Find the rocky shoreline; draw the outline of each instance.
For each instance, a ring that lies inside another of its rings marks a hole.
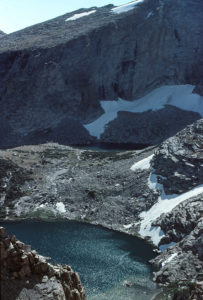
[[[2,300],[18,300],[36,299],[77,300],[86,300],[85,293],[80,281],[79,275],[76,273],[67,265],[62,266],[57,264],[53,265],[48,262],[49,258],[39,255],[35,250],[31,250],[31,246],[25,244],[16,239],[16,238],[13,234],[9,237],[4,227],[0,227],[0,265],[1,263],[0,277],[1,281],[0,286],[0,294]]]

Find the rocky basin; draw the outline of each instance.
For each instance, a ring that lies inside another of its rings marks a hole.
[[[0,151],[1,165],[1,219],[4,220],[32,218],[45,219],[63,218],[82,221],[94,224],[99,224],[112,229],[143,237],[152,242],[163,251],[153,262],[160,270],[155,275],[154,279],[161,284],[173,283],[179,280],[193,280],[202,268],[202,198],[203,194],[202,185],[202,158],[201,154],[202,142],[202,133],[203,119],[188,127],[163,143],[158,147],[150,147],[142,150],[118,152],[99,152],[83,150],[55,144],[47,144],[36,146],[25,146],[8,150]],[[144,221],[143,214],[152,211],[162,201],[169,201],[167,205],[176,202],[170,209],[162,211],[151,220],[149,233],[141,230]],[[161,229],[159,241],[154,243],[154,238],[150,232],[157,228]],[[152,187],[150,180],[154,174],[157,178],[156,188]]]

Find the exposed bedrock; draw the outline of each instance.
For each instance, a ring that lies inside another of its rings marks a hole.
[[[6,130],[0,134],[0,147],[52,141],[57,141],[57,135],[61,129],[65,132],[63,136],[59,141],[65,144],[75,144],[92,142],[92,138],[82,125],[98,118],[103,112],[99,100],[103,99],[110,100],[120,97],[129,100],[138,98],[155,88],[163,85],[178,84],[192,84],[197,86],[201,89],[203,75],[202,60],[203,46],[202,37],[202,1],[192,0],[183,1],[179,0],[145,0],[126,13],[116,14],[112,12],[112,5],[97,9],[95,13],[74,21],[66,21],[73,13],[68,14],[2,37],[0,48],[0,100],[1,122]],[[177,126],[177,122],[174,130],[169,129],[169,133],[182,129],[183,123],[190,123],[199,116],[192,116],[183,115],[183,121]],[[159,140],[166,138],[166,129],[160,136]],[[77,135],[71,130],[77,122]],[[173,122],[169,120],[169,128],[173,127]],[[119,136],[118,131],[115,136],[115,141]],[[152,123],[154,127],[157,131],[156,123]],[[87,10],[80,10],[76,13],[79,13]],[[155,142],[153,138],[151,144]]]
[[[199,196],[183,202],[172,210],[169,214],[162,215],[154,224],[161,226],[162,230],[166,233],[159,244],[174,244],[152,261],[161,269],[155,274],[155,280],[162,284],[195,279],[197,274],[201,272],[203,267],[203,229],[202,206],[203,193]]]
[[[109,123],[105,131],[101,136],[100,140],[104,142],[113,142],[117,141],[117,143],[140,143],[148,145],[149,144],[157,145],[170,136],[172,136],[177,133],[177,131],[181,130],[187,125],[194,122],[200,118],[199,114],[194,112],[186,111],[173,106],[165,106],[167,107],[157,111],[149,110],[145,112],[141,113],[119,112],[117,118]]]
[[[175,193],[180,194],[189,190],[198,185],[203,184],[203,156],[202,152],[203,142],[203,119],[201,119],[189,126],[174,136],[168,139],[160,145],[158,149],[155,154],[151,163],[155,173],[162,176],[159,177],[159,182],[163,184],[164,188],[166,194],[171,194]]]
[[[25,300],[29,299],[72,300],[86,300],[85,293],[78,274],[74,272],[68,265],[60,266],[62,265],[53,265],[48,262],[49,258],[41,256],[36,251],[31,250],[31,246],[27,245],[16,239],[14,235],[9,236],[4,228],[0,226],[0,274],[1,284],[0,295],[2,300]]]
[[[153,223],[154,226],[160,226],[163,236],[159,243],[161,250],[167,249],[152,261],[160,269],[155,274],[154,279],[159,283],[163,284],[191,281],[191,286],[195,285],[195,279],[197,275],[202,272],[203,266],[203,211],[202,207],[203,199],[203,192],[196,196],[191,192],[191,196],[174,207],[171,211],[161,215]],[[155,152],[155,154],[151,162],[153,168],[153,172],[158,175],[158,180],[163,186],[166,194],[183,194],[194,189],[198,186],[202,186],[203,182],[203,170],[202,166],[203,162],[202,150],[203,142],[203,118],[195,123],[189,126],[171,138],[162,143]],[[203,290],[203,283],[201,279],[196,288],[201,294]],[[189,287],[184,286],[187,292]],[[197,300],[202,298],[193,298]],[[193,299],[189,297],[185,299]]]

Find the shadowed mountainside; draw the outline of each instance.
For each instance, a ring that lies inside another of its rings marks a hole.
[[[91,143],[96,141],[83,126],[99,117],[103,112],[99,99],[108,100],[120,98],[131,100],[142,96],[157,87],[174,84],[192,84],[199,87],[195,90],[201,90],[203,74],[203,58],[202,26],[202,1],[192,0],[146,0],[138,3],[135,8],[127,12],[118,14],[112,11],[112,5],[101,8],[82,9],[30,27],[2,37],[0,47],[0,106],[1,114],[0,147],[9,147],[18,145],[51,141],[59,142],[65,144],[82,144]],[[151,114],[151,118],[158,121],[147,124],[148,115],[139,114],[139,121],[150,133],[158,132],[159,142],[201,117],[198,113],[184,114],[179,118],[179,110],[174,109],[173,115],[177,116],[175,122],[171,121],[170,114],[166,108],[158,120],[155,115]],[[104,142],[116,142],[119,136],[121,128],[125,128],[128,116],[120,119],[121,124],[113,134],[104,134]],[[143,139],[143,135],[139,136],[139,126],[133,121],[131,136],[128,142],[136,142],[137,135],[139,142]],[[96,12],[73,21],[66,20],[76,13],[88,12],[94,10]],[[129,130],[122,133],[121,142],[126,142],[125,137]],[[163,134],[159,129],[161,125],[165,128]],[[151,144],[158,143],[153,138]]]

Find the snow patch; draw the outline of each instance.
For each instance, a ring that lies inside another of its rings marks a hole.
[[[198,195],[202,193],[203,193],[203,185],[200,185],[187,192],[180,195],[174,194],[170,195],[166,195],[164,191],[163,186],[157,182],[157,175],[153,174],[151,174],[149,178],[148,184],[151,189],[156,190],[161,190],[161,196],[159,196],[158,201],[147,211],[142,212],[139,216],[141,218],[139,234],[143,237],[145,237],[149,236],[154,244],[158,245],[163,235],[163,231],[162,233],[160,226],[152,226],[152,223],[163,214],[165,214],[169,212],[178,205],[182,202],[190,198]]]
[[[130,229],[130,228],[135,226],[139,224],[139,222],[136,222],[132,223],[124,225],[122,226],[126,229]]]
[[[154,12],[149,12],[146,17],[145,19],[151,18],[150,17],[151,15],[152,17],[153,13]]]
[[[158,245],[159,242],[164,235],[164,232],[162,231],[160,226],[152,226],[149,228],[151,240],[152,241],[154,245]]]
[[[194,168],[196,166],[190,163],[186,162],[185,162],[185,165],[189,166]]]
[[[173,260],[178,254],[177,253],[173,253],[173,254],[169,256],[167,260],[166,260],[162,263],[162,267]]]
[[[150,155],[149,157],[145,158],[144,159],[139,161],[132,165],[130,169],[133,171],[140,169],[142,170],[149,169],[150,167],[150,163],[154,155],[155,154]]]
[[[64,206],[63,202],[57,202],[56,204],[56,208],[59,212],[64,213],[66,212],[65,205]]]
[[[174,176],[179,177],[183,176],[182,175],[176,171],[174,172]]]
[[[123,225],[124,228],[127,229],[131,228],[133,226],[133,222],[132,224]]]
[[[2,193],[4,194],[0,197],[0,206],[3,206],[4,203],[6,198],[6,193]]]
[[[142,113],[150,110],[155,111],[162,109],[167,105],[175,106],[183,110],[196,112],[203,116],[203,97],[197,94],[192,93],[195,86],[191,85],[174,85],[172,86],[163,86],[154,90],[145,96],[137,100],[131,101],[127,101],[119,98],[117,101],[99,101],[104,111],[104,114],[94,121],[90,123],[83,126],[89,131],[90,135],[100,138],[101,134],[105,131],[107,124],[117,118],[118,111],[125,111],[135,113]]]
[[[96,12],[96,10],[92,10],[90,11],[77,14],[75,14],[72,16],[66,19],[65,21],[71,21],[76,20],[83,17],[87,16]]]
[[[162,194],[164,194],[164,190],[163,185],[158,182],[158,177],[162,177],[161,175],[157,175],[153,173],[150,173],[150,175],[148,179],[148,187],[153,190],[156,191],[156,190],[160,190]]]
[[[137,0],[132,2],[119,6],[118,6],[112,9],[112,12],[118,14],[119,14],[130,11],[130,10],[134,9],[137,4],[142,2],[145,0]]]
[[[172,242],[168,244],[163,244],[160,246],[159,247],[159,248],[162,252],[166,250],[170,247],[174,245],[175,244],[177,243],[174,242]]]

